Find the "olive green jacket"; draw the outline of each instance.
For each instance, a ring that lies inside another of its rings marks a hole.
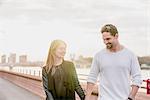
[[[63,83],[67,90],[66,97],[63,99],[60,100],[75,100],[75,91],[78,94],[81,99],[82,100],[84,100],[85,96],[85,95],[82,88],[81,87],[79,83],[79,82],[75,68],[73,63],[68,61],[63,61],[62,66],[64,72],[65,70],[64,82],[65,83]],[[61,99],[57,98],[55,93],[54,92],[54,83],[52,78],[51,73],[47,73],[45,67],[43,67],[42,71],[42,75],[43,85],[47,98],[46,100],[59,100]]]

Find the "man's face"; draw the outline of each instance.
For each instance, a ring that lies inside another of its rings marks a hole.
[[[113,36],[109,33],[111,32],[103,32],[102,35],[104,43],[105,44],[107,49],[112,49],[114,46],[116,42],[117,37],[115,36]]]

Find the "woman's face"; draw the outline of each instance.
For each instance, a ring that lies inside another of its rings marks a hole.
[[[62,43],[56,48],[55,55],[55,57],[62,58],[64,58],[66,51],[66,44]]]

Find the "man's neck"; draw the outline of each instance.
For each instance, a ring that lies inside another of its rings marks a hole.
[[[124,47],[121,45],[119,44],[117,45],[111,49],[108,50],[111,52],[116,52],[121,51]]]

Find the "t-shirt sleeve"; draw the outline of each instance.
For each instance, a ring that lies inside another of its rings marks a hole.
[[[90,72],[88,76],[87,82],[94,83],[97,81],[97,78],[100,71],[100,68],[98,67],[100,67],[98,63],[98,59],[96,54],[93,59]]]
[[[141,73],[140,66],[138,61],[137,56],[133,55],[132,57],[131,64],[131,75],[132,81],[132,85],[135,85],[140,87],[142,83]]]

